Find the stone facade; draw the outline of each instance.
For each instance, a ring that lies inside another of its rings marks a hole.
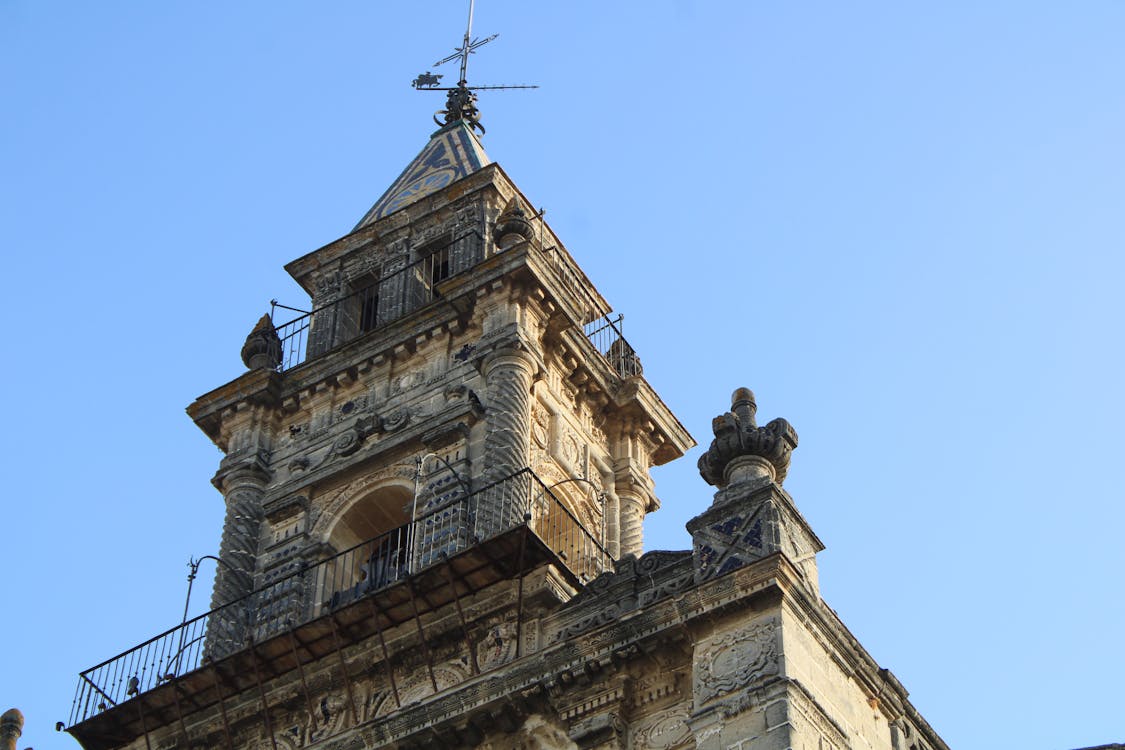
[[[798,436],[784,419],[757,427],[753,394],[740,388],[729,412],[715,419],[715,440],[700,462],[702,477],[719,488],[711,504],[689,523],[693,550],[642,553],[641,522],[658,504],[649,469],[682,455],[694,442],[641,375],[639,359],[612,324],[609,307],[499,166],[480,158],[478,167],[439,190],[387,194],[354,232],[286,266],[312,298],[312,313],[293,329],[259,320],[242,351],[247,373],[193,402],[188,414],[225,454],[214,480],[228,507],[212,604],[197,662],[184,662],[191,641],[184,634],[161,656],[119,696],[92,671],[86,682],[99,686],[70,730],[86,748],[276,750],[445,746],[486,748],[835,749],[935,750],[946,746],[914,710],[897,680],[873,661],[819,597],[816,555],[823,547],[782,486]],[[303,362],[286,362],[291,330],[303,330]],[[424,183],[437,146],[406,171]]]

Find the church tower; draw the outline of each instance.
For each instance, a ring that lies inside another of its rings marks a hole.
[[[273,634],[328,607],[339,607],[370,590],[402,581],[525,523],[569,586],[580,586],[608,569],[623,555],[640,555],[642,516],[659,506],[648,470],[682,454],[694,441],[643,378],[641,364],[610,308],[502,169],[488,158],[469,122],[457,117],[442,127],[348,235],[286,265],[311,298],[310,311],[283,321],[279,308],[258,322],[242,349],[247,374],[199,398],[187,411],[225,455],[214,481],[228,504],[212,607],[216,608],[254,594],[252,619],[233,611],[211,626],[205,651],[217,657]]]
[[[946,746],[910,703],[899,680],[873,660],[820,598],[816,554],[824,547],[783,487],[798,433],[784,418],[758,426],[755,394],[738,388],[698,465],[702,478],[718,490],[688,525],[692,550],[642,552],[642,518],[659,506],[649,469],[683,455],[695,442],[650,386],[615,314],[530,202],[481,146],[474,91],[465,83],[466,33],[459,84],[451,88],[440,127],[351,232],[285,266],[311,299],[305,311],[276,305],[255,324],[240,352],[247,371],[192,403],[187,413],[224,454],[212,481],[227,505],[210,611],[82,673],[68,730],[88,750],[244,750],[462,748],[782,750],[788,748],[938,750]]]

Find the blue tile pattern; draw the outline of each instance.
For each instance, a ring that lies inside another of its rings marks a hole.
[[[426,146],[385,192],[357,225],[356,230],[366,226],[478,170],[491,162],[477,138],[462,120],[449,125],[434,133]]]

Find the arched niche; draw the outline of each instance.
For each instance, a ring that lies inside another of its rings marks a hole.
[[[317,567],[316,604],[320,611],[341,607],[373,591],[401,580],[407,573],[411,531],[412,486],[400,483],[391,482],[367,488],[365,492],[356,495],[332,517],[323,530],[326,546],[334,555]]]
[[[334,519],[325,539],[333,549],[340,552],[377,537],[391,530],[409,524],[413,493],[411,487],[397,484],[389,484],[373,489],[357,498],[340,514]]]

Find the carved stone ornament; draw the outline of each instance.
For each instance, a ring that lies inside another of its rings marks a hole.
[[[759,428],[755,421],[756,405],[752,391],[741,387],[733,393],[731,411],[714,418],[712,426],[715,437],[708,450],[699,458],[698,467],[704,480],[710,484],[722,488],[739,480],[728,475],[728,470],[739,463],[736,459],[756,457],[763,468],[772,471],[774,481],[781,485],[786,475],[792,452],[798,445],[797,431],[784,419],[778,418]]]
[[[318,307],[339,297],[345,289],[345,279],[339,269],[314,275],[315,297],[314,307]]]
[[[275,369],[281,365],[282,359],[282,343],[276,332],[270,316],[267,314],[262,316],[248,336],[241,350],[241,359],[250,370],[263,369]]]
[[[477,658],[479,667],[482,672],[490,670],[510,661],[515,657],[517,628],[513,622],[503,621],[495,624],[488,630],[484,637],[477,645]]]
[[[383,429],[389,432],[393,432],[405,426],[409,422],[411,415],[409,411],[405,409],[399,409],[384,417],[383,420]]]
[[[350,430],[337,437],[333,444],[332,448],[334,453],[341,456],[348,456],[356,452],[361,446],[363,441],[363,437],[357,430]]]
[[[662,750],[690,746],[692,738],[691,731],[688,725],[688,706],[681,705],[646,718],[634,731],[632,747],[640,749]]]
[[[531,425],[531,434],[536,444],[541,448],[546,448],[549,438],[550,413],[538,403],[533,406]]]
[[[507,248],[521,241],[530,240],[534,233],[533,227],[517,197],[513,197],[505,207],[498,218],[494,231],[494,238],[499,248]]]
[[[762,622],[742,631],[729,633],[697,652],[696,661],[696,700],[700,704],[716,697],[747,686],[763,677],[778,673],[776,625],[772,622]]]

